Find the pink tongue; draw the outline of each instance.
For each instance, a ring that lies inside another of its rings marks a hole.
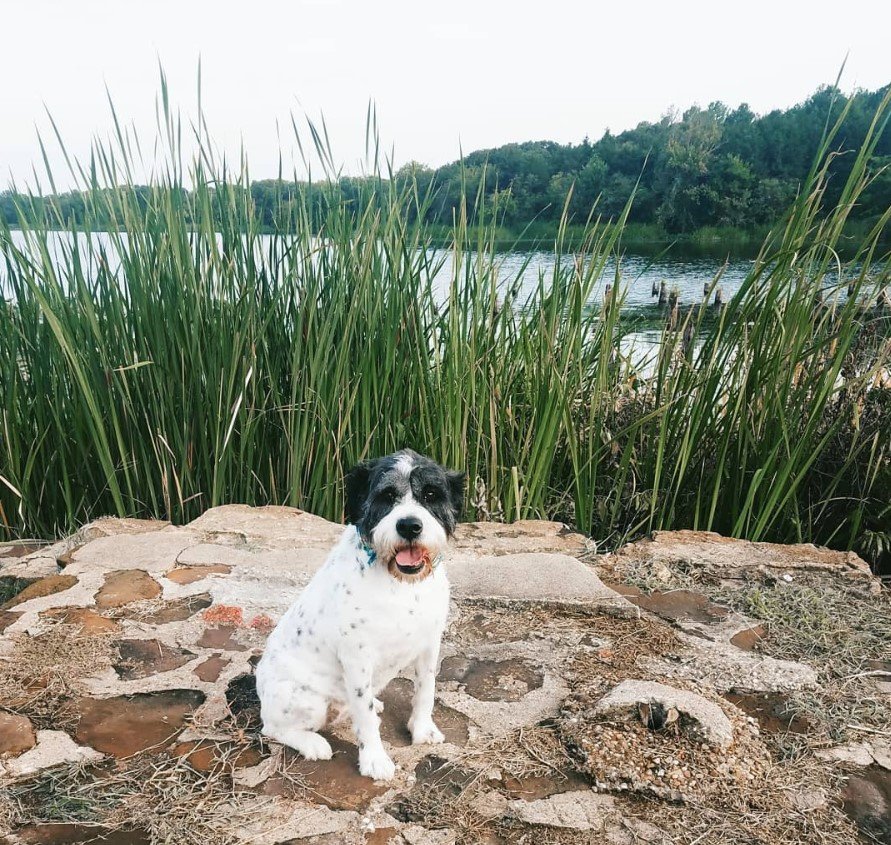
[[[396,561],[399,565],[406,566],[416,566],[420,563],[424,556],[425,552],[421,547],[412,547],[411,548],[403,549],[397,552],[396,557]]]

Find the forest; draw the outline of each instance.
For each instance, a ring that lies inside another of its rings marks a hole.
[[[825,129],[848,106],[848,111],[836,139],[823,202],[834,205],[887,88],[845,94],[835,87],[823,86],[801,104],[757,116],[745,103],[733,109],[720,102],[665,113],[657,122],[645,122],[616,135],[608,131],[595,143],[586,138],[576,145],[536,140],[472,152],[462,159],[435,169],[414,161],[386,175],[418,194],[417,212],[429,223],[450,226],[465,202],[468,220],[488,224],[485,214],[509,232],[519,233],[528,228],[551,229],[566,211],[572,224],[584,224],[590,214],[615,219],[634,194],[628,223],[650,228],[654,238],[688,235],[707,228],[759,233],[776,221],[793,200],[808,174]],[[312,182],[278,178],[255,181],[243,189],[262,225],[270,231],[286,231],[294,226],[294,208],[311,208],[316,228],[322,228],[331,203],[367,195],[372,178],[330,175]],[[36,199],[7,191],[0,194],[0,213],[10,226],[17,226],[20,214],[44,213],[62,227],[98,217],[85,214],[86,193],[72,192]],[[882,132],[871,163],[871,180],[850,218],[868,225],[891,205],[891,132]],[[109,210],[108,226],[116,225]]]

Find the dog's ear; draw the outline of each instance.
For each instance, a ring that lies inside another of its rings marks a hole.
[[[465,479],[465,472],[455,471],[448,470],[446,474],[449,487],[452,508],[454,512],[456,520],[460,520],[463,510]]]
[[[369,491],[371,473],[377,460],[370,460],[361,462],[348,471],[344,479],[345,494],[344,517],[347,523],[356,524],[360,521],[364,513],[364,507]]]

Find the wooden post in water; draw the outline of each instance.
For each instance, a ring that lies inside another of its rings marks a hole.
[[[664,280],[660,282],[658,296],[659,297],[658,302],[659,306],[661,307],[666,305],[668,300],[667,295],[667,288]]]
[[[709,291],[711,283],[708,280],[703,283],[703,296],[706,300],[708,297]]]
[[[719,286],[715,292],[714,302],[714,306],[716,310],[720,310],[724,305],[723,298],[723,288]]]
[[[691,304],[684,327],[683,338],[683,348],[685,355],[689,355],[692,350],[692,346],[694,333],[693,314],[694,308]]]
[[[654,280],[652,285],[651,296],[656,297],[659,295],[660,287],[658,283]]]
[[[679,293],[677,289],[673,288],[668,296],[669,314],[667,322],[667,326],[668,330],[673,331],[678,327],[679,317]]]

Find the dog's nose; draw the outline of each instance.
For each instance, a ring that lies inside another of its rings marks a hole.
[[[396,530],[399,536],[410,541],[415,540],[421,533],[423,528],[421,520],[415,517],[405,517],[398,520],[396,524]]]

